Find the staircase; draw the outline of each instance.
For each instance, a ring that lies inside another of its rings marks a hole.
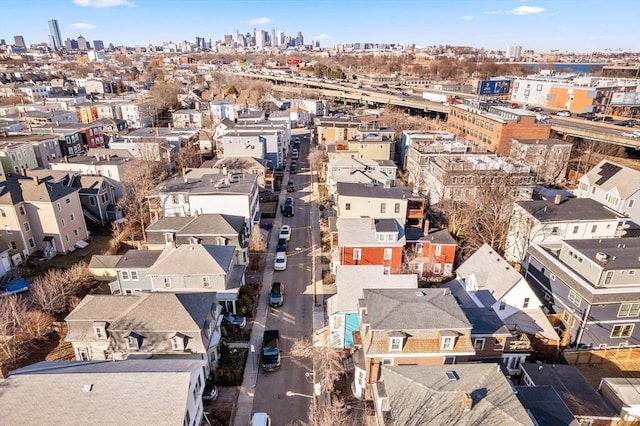
[[[97,224],[102,225],[104,224],[104,222],[88,211],[84,209],[82,211],[84,216],[88,219]]]

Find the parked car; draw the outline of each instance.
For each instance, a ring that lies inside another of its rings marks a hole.
[[[584,112],[586,113],[581,113],[577,114],[577,117],[584,118],[584,119],[593,121],[597,119],[597,117],[595,113],[591,112]]]
[[[288,225],[282,225],[279,235],[278,239],[284,239],[288,242],[290,240],[291,234],[291,227]]]
[[[253,413],[251,420],[250,426],[271,426],[271,421],[270,416],[266,413],[263,412]]]
[[[286,270],[287,262],[287,257],[285,252],[277,252],[275,257],[274,264],[274,271],[282,271]]]
[[[203,391],[202,398],[205,401],[214,401],[217,399],[218,395],[218,388],[212,383],[208,383],[205,387]]]
[[[295,186],[294,182],[290,181],[287,184],[287,192],[294,192],[295,190]]]
[[[263,342],[261,350],[260,363],[264,371],[274,371],[280,368],[279,331],[280,330],[265,330],[263,337]]]
[[[638,138],[640,137],[640,132],[624,132],[620,134],[625,137]]]
[[[616,124],[616,125],[629,127],[633,127],[638,124],[636,120],[624,120],[617,123]]]
[[[609,122],[613,122],[615,121],[613,117],[609,116],[605,116],[601,119],[604,121]]]
[[[291,157],[293,160],[297,160],[299,157],[299,150],[294,148],[291,153]]]
[[[552,118],[549,115],[545,114],[538,114],[536,117],[537,120],[541,122],[547,122],[547,121]]]
[[[284,217],[293,217],[295,213],[293,199],[290,197],[285,200],[284,206],[283,204],[282,207],[282,213]]]
[[[234,315],[230,313],[228,313],[224,315],[223,320],[223,324],[227,324],[236,326],[240,328],[244,328],[246,325],[246,318],[242,316]]]
[[[267,222],[261,222],[260,227],[263,229],[268,231],[268,230],[272,229],[273,225],[271,222],[265,221]]]
[[[289,170],[291,174],[296,174],[298,170],[298,167],[296,162],[292,162]]]
[[[272,307],[281,307],[283,303],[284,297],[284,285],[280,282],[273,282],[271,288],[269,295],[269,305]]]
[[[279,241],[278,242],[276,248],[276,252],[286,252],[288,245],[288,243],[286,239],[282,238],[277,240]]]
[[[542,112],[544,111],[543,108],[536,106],[528,107],[529,111],[536,112]]]
[[[562,111],[558,111],[556,115],[564,117],[571,117],[572,113],[568,110],[560,110]]]

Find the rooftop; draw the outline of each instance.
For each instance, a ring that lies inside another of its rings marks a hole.
[[[516,203],[530,214],[541,222],[545,223],[554,222],[577,221],[612,220],[623,217],[623,216],[611,210],[602,204],[589,198],[572,198],[562,197],[560,203],[556,204],[553,198],[549,200],[537,200],[517,201]]]

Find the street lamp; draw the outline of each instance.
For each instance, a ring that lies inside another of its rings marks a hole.
[[[290,397],[294,396],[298,396],[305,397],[311,399],[315,398],[314,397],[313,395],[309,395],[295,392],[291,391],[287,391],[286,394],[286,396]]]

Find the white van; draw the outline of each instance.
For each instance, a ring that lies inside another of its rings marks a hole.
[[[269,415],[265,413],[259,412],[261,413],[254,413],[251,419],[250,426],[271,426],[271,421]]]

